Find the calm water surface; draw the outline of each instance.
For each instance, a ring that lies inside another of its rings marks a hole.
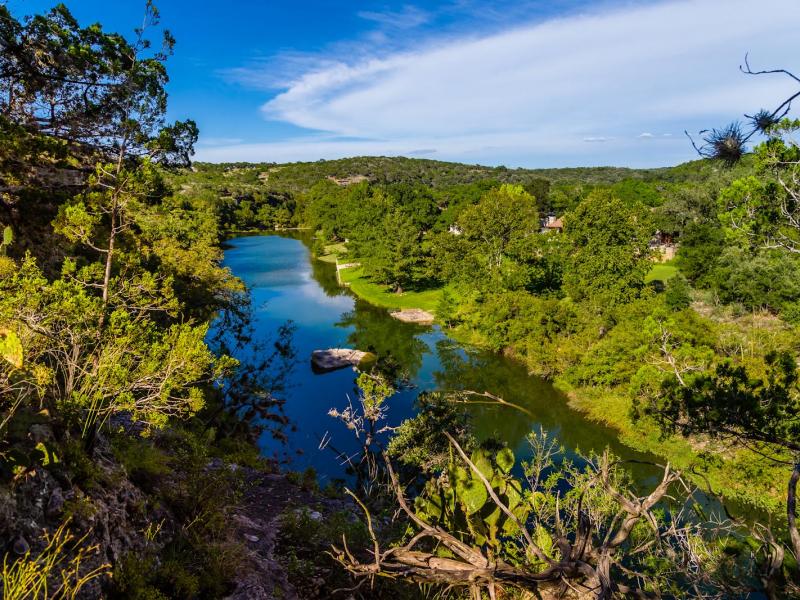
[[[480,392],[487,391],[526,409],[530,415],[510,407],[486,404],[465,406],[481,438],[494,437],[515,449],[518,459],[529,455],[526,434],[541,427],[559,438],[569,454],[602,450],[608,446],[622,458],[646,460],[652,458],[633,451],[618,442],[613,431],[583,418],[567,406],[565,397],[544,380],[528,374],[523,366],[501,356],[464,347],[450,340],[438,327],[424,327],[402,323],[390,317],[387,311],[355,298],[348,290],[337,285],[335,266],[312,259],[302,236],[271,236],[240,237],[229,241],[224,263],[250,287],[255,310],[254,321],[256,339],[271,340],[280,326],[291,320],[296,326],[293,342],[299,360],[289,374],[284,412],[291,422],[287,441],[281,443],[265,433],[260,442],[264,454],[288,462],[291,469],[301,470],[311,466],[318,472],[321,483],[345,477],[340,461],[330,448],[320,450],[320,440],[330,436],[331,444],[341,451],[356,452],[358,445],[351,432],[327,414],[330,408],[347,408],[349,398],[356,399],[355,380],[357,374],[351,369],[315,375],[309,360],[313,350],[345,346],[374,352],[383,358],[392,357],[408,384],[388,400],[388,423],[395,426],[416,413],[415,400],[420,390],[468,389]],[[651,485],[656,471],[648,466],[633,465],[634,478],[641,484]]]

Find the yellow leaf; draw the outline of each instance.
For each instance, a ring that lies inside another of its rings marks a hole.
[[[0,357],[11,364],[16,368],[22,368],[23,364],[23,348],[18,336],[13,332],[6,329],[0,328]]]

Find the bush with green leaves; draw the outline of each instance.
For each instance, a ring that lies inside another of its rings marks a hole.
[[[419,516],[431,524],[436,524],[454,532],[465,532],[465,536],[474,544],[491,548],[492,553],[497,554],[511,550],[507,543],[504,548],[503,540],[513,537],[519,533],[519,523],[525,523],[534,506],[532,496],[525,493],[519,480],[510,473],[516,461],[512,450],[505,448],[496,453],[480,448],[472,453],[471,459],[497,496],[511,511],[516,520],[506,514],[492,501],[483,482],[477,474],[469,470],[457,457],[452,457],[444,475],[427,481],[423,493],[415,498],[415,508]]]

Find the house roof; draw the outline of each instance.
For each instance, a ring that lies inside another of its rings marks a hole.
[[[545,227],[551,229],[563,229],[563,222],[561,218],[556,218],[546,224]]]

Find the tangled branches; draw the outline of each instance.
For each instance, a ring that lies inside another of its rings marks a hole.
[[[769,135],[772,128],[786,116],[791,108],[792,102],[800,96],[799,90],[781,102],[774,110],[762,109],[752,115],[744,115],[747,120],[747,125],[744,130],[741,123],[737,122],[732,123],[720,129],[703,130],[699,132],[702,142],[698,145],[689,133],[685,132],[697,153],[702,157],[722,160],[728,165],[733,165],[741,159],[745,152],[746,143],[758,134]],[[800,79],[789,71],[785,69],[759,70],[755,71],[751,68],[748,55],[745,55],[744,65],[740,66],[740,70],[748,75],[782,74],[800,84]]]
[[[362,503],[372,541],[371,560],[357,559],[344,540],[342,546],[333,548],[332,554],[362,585],[376,577],[397,578],[467,590],[477,599],[484,591],[494,600],[501,589],[517,588],[544,598],[653,598],[670,597],[725,598],[749,590],[728,547],[735,534],[731,522],[689,519],[693,492],[670,465],[662,466],[660,480],[648,495],[638,496],[626,486],[619,465],[607,453],[588,462],[584,469],[567,463],[557,466],[551,454],[537,459],[540,466],[543,459],[553,473],[541,479],[539,466],[533,488],[519,495],[506,458],[499,454],[490,462],[479,452],[469,457],[454,437],[444,432],[459,462],[427,487],[411,507],[389,456],[384,453],[391,489],[401,512],[410,522],[409,532],[401,542],[382,550],[368,510]],[[667,508],[672,488],[678,488],[687,500]],[[536,447],[552,454],[552,445],[541,444]],[[468,467],[471,479],[464,479],[462,465]]]

